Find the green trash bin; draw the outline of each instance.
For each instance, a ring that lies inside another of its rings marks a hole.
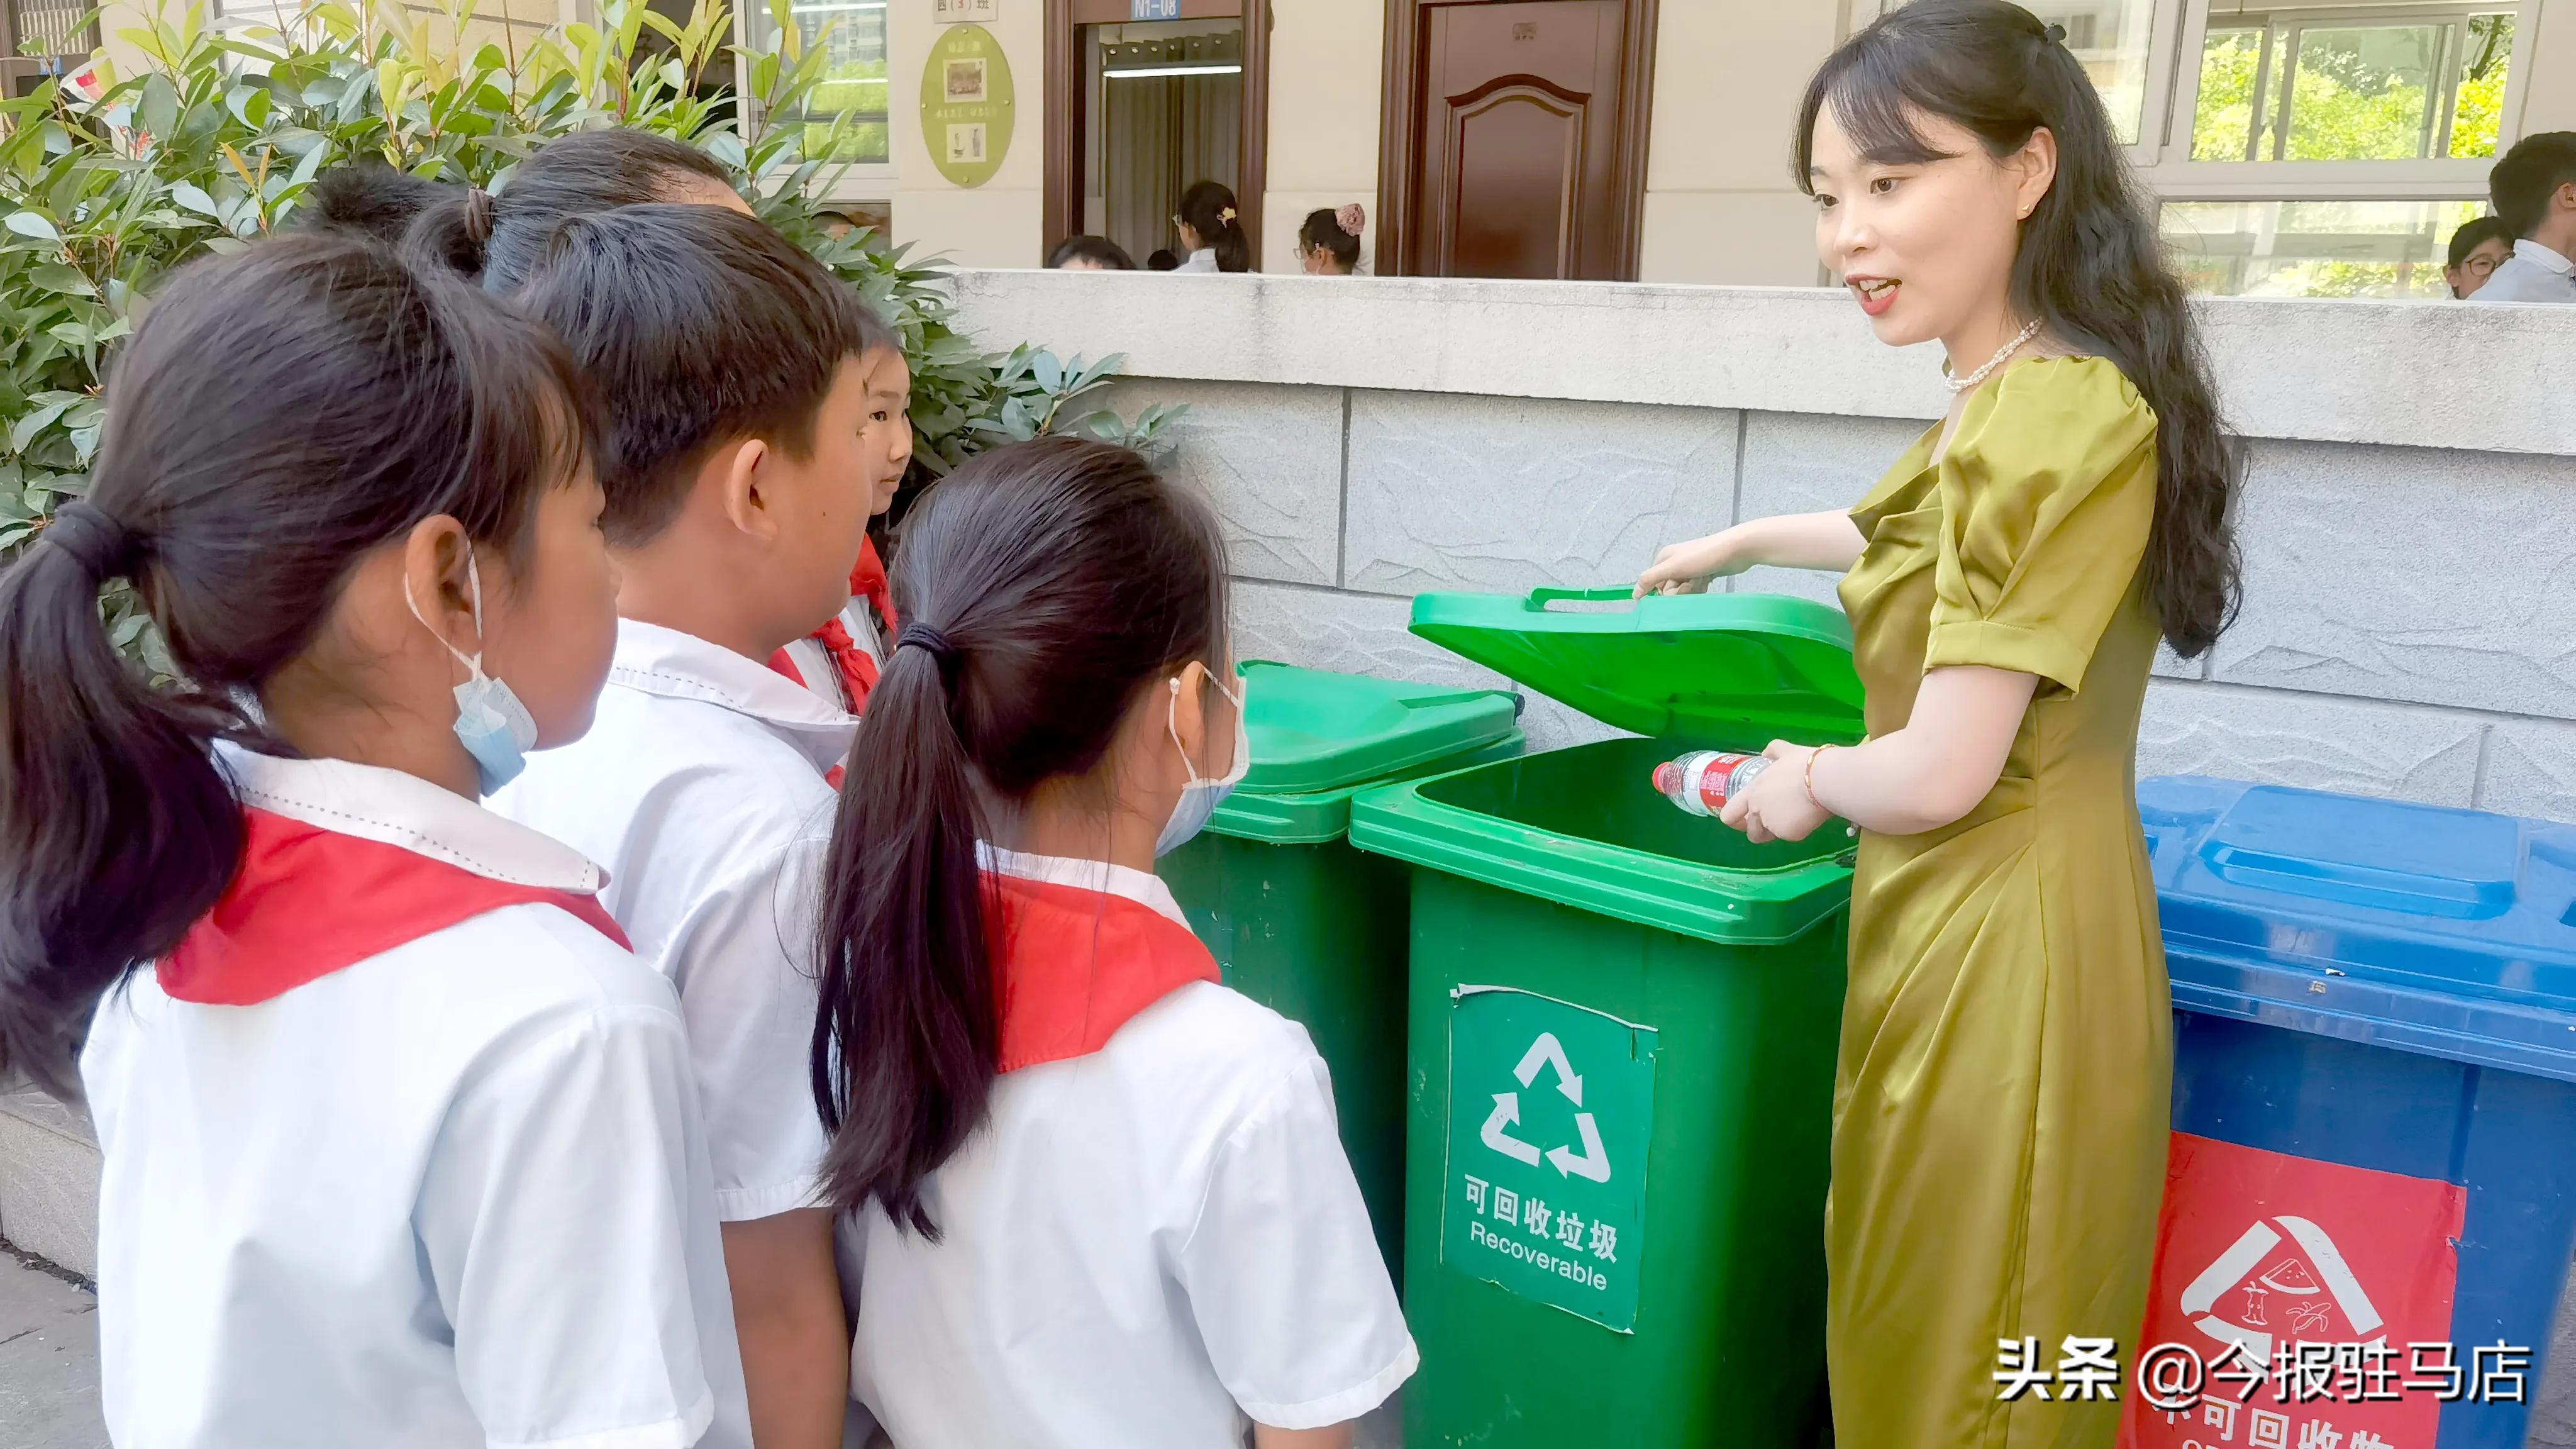
[[[1424,1364],[1404,1392],[1407,1446],[1772,1446],[1813,1444],[1824,1414],[1822,1213],[1847,939],[1851,838],[1835,823],[1803,842],[1756,846],[1718,822],[1680,812],[1651,787],[1653,764],[1692,748],[1758,750],[1775,737],[1846,744],[1861,737],[1860,692],[1843,615],[1810,601],[1759,595],[1654,596],[1629,607],[1625,589],[1512,597],[1428,594],[1415,601],[1412,631],[1612,725],[1643,735],[1546,752],[1365,792],[1353,805],[1352,844],[1412,865],[1406,1309]]]
[[[1464,691],[1255,661],[1243,666],[1253,763],[1243,783],[1219,806],[1202,836],[1158,862],[1158,869],[1232,987],[1305,1026],[1330,1070],[1341,1134],[1391,1274],[1400,1282],[1403,1222],[1408,874],[1400,863],[1354,852],[1345,841],[1352,796],[1379,783],[1519,754],[1518,696],[1506,691]]]

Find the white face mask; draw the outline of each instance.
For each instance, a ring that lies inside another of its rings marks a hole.
[[[1158,836],[1155,854],[1160,858],[1197,837],[1217,808],[1248,773],[1250,750],[1243,696],[1219,683],[1217,687],[1234,705],[1234,743],[1231,768],[1224,779],[1211,779],[1199,775],[1177,733],[1177,703],[1183,683],[1176,677],[1168,681],[1170,700],[1167,709],[1167,732],[1192,773],[1173,812]]]
[[[469,672],[469,681],[454,687],[459,716],[451,727],[476,764],[479,793],[487,797],[517,777],[525,768],[525,752],[535,746],[538,730],[532,716],[507,684],[484,673],[479,568],[469,547],[468,568],[478,649],[470,656],[446,641],[421,613],[405,579],[406,604],[414,615]]]

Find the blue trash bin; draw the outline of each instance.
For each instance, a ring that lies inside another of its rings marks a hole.
[[[2150,779],[2139,788],[2172,977],[2175,1021],[2174,1131],[2274,1153],[2460,1185],[2466,1192],[2449,1338],[2467,1370],[2476,1344],[2529,1346],[2524,1397],[2534,1397],[2576,1235],[2576,827],[2475,812],[2202,778]],[[2521,1449],[2529,1403],[2457,1401],[2440,1408],[2440,1449]]]

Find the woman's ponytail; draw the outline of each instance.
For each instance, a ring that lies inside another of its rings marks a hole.
[[[998,1063],[1000,1031],[992,912],[999,906],[978,859],[987,808],[1016,813],[1048,782],[1084,777],[1100,767],[1132,702],[1194,660],[1222,669],[1225,568],[1221,534],[1206,504],[1171,487],[1131,450],[1058,437],[988,451],[957,470],[906,521],[893,587],[904,628],[872,694],[843,788],[818,924],[821,1001],[810,1061],[817,1104],[834,1140],[826,1159],[827,1195],[842,1210],[877,1204],[896,1226],[936,1237],[922,1184],[983,1123]]]
[[[114,651],[97,610],[100,583],[131,571],[140,551],[123,525],[84,503],[72,503],[0,579],[0,877],[10,883],[0,898],[0,1077],[22,1070],[59,1098],[77,1097],[74,1059],[93,1005],[135,964],[166,950],[213,904],[236,870],[243,845],[239,813],[208,752],[209,739],[238,722],[203,697],[155,691]]]
[[[867,785],[846,791],[825,878],[822,922],[867,921],[869,928],[845,935],[828,927],[812,1071],[816,1100],[833,1141],[824,1167],[837,1201],[878,1201],[890,1219],[936,1240],[939,1231],[920,1201],[920,1184],[982,1122],[996,1070],[999,1026],[990,969],[985,888],[977,852],[983,829],[966,749],[951,718],[950,685],[959,656],[935,627],[907,626],[868,700],[868,718],[849,764],[849,778]]]
[[[477,187],[464,187],[454,196],[422,208],[402,238],[401,248],[405,259],[415,265],[441,269],[478,280],[484,272],[496,219],[495,197]]]

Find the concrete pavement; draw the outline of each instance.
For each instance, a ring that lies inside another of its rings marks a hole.
[[[17,1449],[107,1449],[108,1439],[99,1408],[95,1295],[54,1272],[34,1265],[0,1242],[0,1444]]]

